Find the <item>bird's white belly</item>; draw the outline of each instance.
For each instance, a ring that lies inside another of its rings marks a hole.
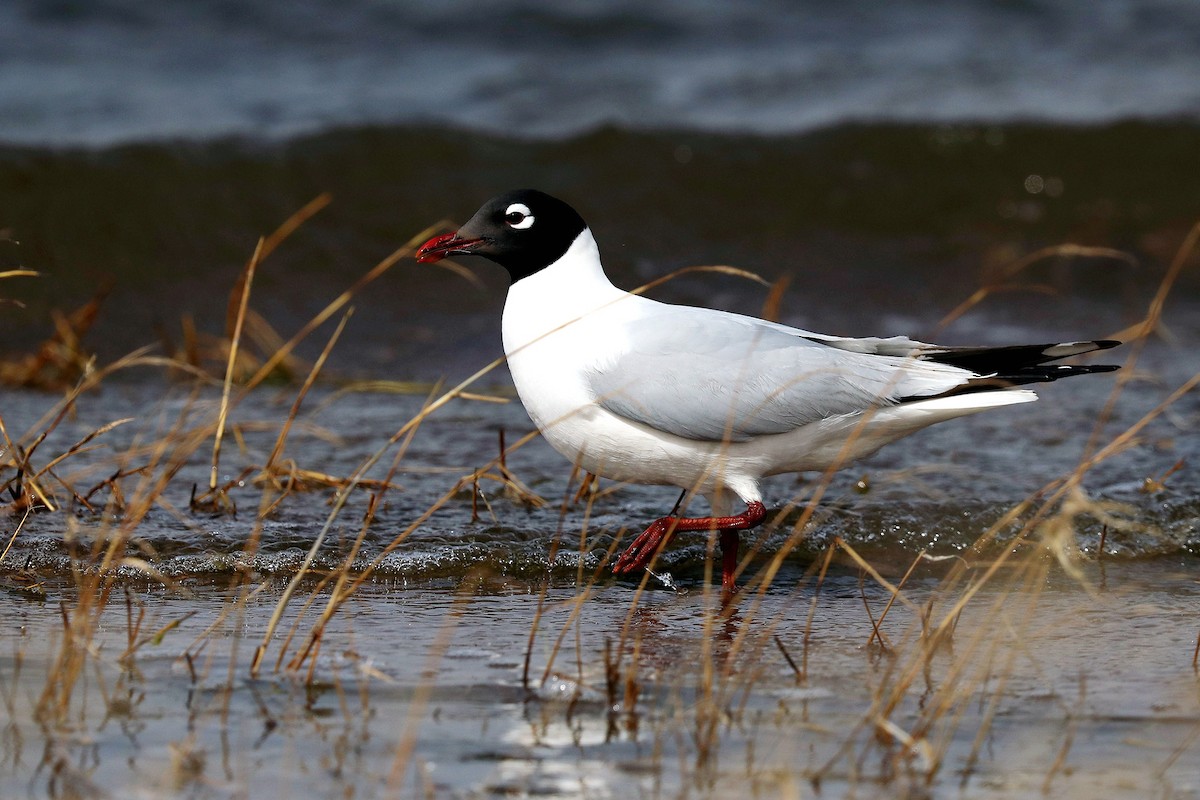
[[[781,442],[754,441],[739,443],[704,442],[682,438],[615,415],[596,404],[578,369],[569,369],[572,348],[553,348],[549,340],[530,345],[509,356],[509,366],[523,404],[548,443],[572,463],[589,472],[609,479],[640,483],[678,486],[705,495],[725,486],[746,501],[762,499],[756,483],[761,476],[787,470],[800,453]],[[791,437],[765,437],[777,440]],[[578,349],[572,357],[578,361]]]
[[[659,432],[638,423],[624,419],[600,407],[584,382],[586,376],[579,370],[580,350],[587,337],[554,335],[527,345],[508,355],[509,367],[522,402],[531,418],[551,446],[572,463],[594,474],[616,480],[686,487],[701,487],[718,482],[710,479],[715,467],[722,460],[720,444],[695,442]]]

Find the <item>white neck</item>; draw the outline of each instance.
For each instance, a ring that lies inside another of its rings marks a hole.
[[[502,326],[505,352],[511,354],[518,348],[579,319],[590,312],[619,300],[628,294],[613,285],[604,273],[596,243],[589,229],[585,228],[562,257],[545,268],[516,282],[510,287],[505,304]]]

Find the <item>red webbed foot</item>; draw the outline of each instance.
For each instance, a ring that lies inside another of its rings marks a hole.
[[[759,524],[765,516],[765,508],[761,502],[751,501],[743,514],[723,517],[666,517],[655,520],[622,552],[613,567],[614,574],[626,574],[649,566],[655,555],[677,531],[698,531],[721,530],[723,558],[722,569],[722,582],[728,589],[733,590],[733,573],[736,568],[737,538],[736,531],[751,528]]]
[[[642,533],[638,535],[620,555],[613,567],[614,574],[626,574],[639,570],[648,566],[660,548],[670,539],[674,532],[673,524],[679,521],[675,517],[663,517],[652,522]]]

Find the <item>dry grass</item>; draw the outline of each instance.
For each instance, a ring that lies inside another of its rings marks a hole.
[[[217,484],[218,468],[229,416],[243,397],[289,359],[296,345],[351,300],[354,294],[412,251],[412,245],[395,251],[266,358],[239,361],[255,268],[285,237],[329,202],[320,196],[260,242],[230,298],[234,308],[228,345],[220,405],[215,416],[202,415],[189,402],[166,432],[152,441],[139,441],[121,454],[103,478],[88,489],[62,471],[98,444],[105,435],[133,420],[124,417],[99,426],[62,452],[42,459],[43,444],[75,410],[82,397],[113,374],[136,367],[152,367],[207,382],[208,376],[198,360],[186,361],[138,351],[101,368],[81,347],[82,335],[94,320],[101,302],[97,298],[72,315],[55,314],[56,332],[34,355],[4,363],[4,378],[9,384],[62,390],[65,396],[21,437],[11,433],[0,415],[3,457],[0,463],[0,488],[9,500],[7,512],[21,519],[4,548],[5,556],[33,512],[60,512],[70,507],[102,513],[99,529],[87,529],[69,517],[67,543],[75,563],[73,601],[62,605],[64,640],[38,705],[38,717],[48,722],[68,718],[73,692],[93,653],[93,641],[123,568],[130,568],[168,585],[172,584],[137,554],[136,529],[152,508],[159,507],[178,514],[163,495],[181,469],[193,460],[206,443],[213,446],[208,490],[191,500],[192,513],[232,513],[237,510],[226,485]],[[303,403],[350,315],[347,310],[325,349],[304,380],[266,463],[246,471],[262,489],[259,523],[291,492],[317,485],[344,487],[360,484],[283,461],[285,443]],[[0,559],[8,583],[34,593],[37,586],[22,568]],[[3,277],[28,277],[29,271],[13,271]],[[252,553],[257,543],[257,529],[246,548]],[[367,482],[367,487],[386,488],[390,483]],[[138,632],[132,628],[130,653]]]
[[[226,340],[203,345],[185,324],[185,345],[167,357],[141,351],[99,367],[79,344],[101,305],[99,297],[71,315],[56,315],[54,335],[33,355],[5,365],[0,380],[10,385],[51,387],[63,396],[26,434],[9,432],[0,414],[0,483],[14,527],[0,556],[5,580],[39,598],[39,580],[6,557],[35,514],[80,509],[103,515],[98,527],[67,519],[73,574],[61,601],[61,637],[36,704],[36,718],[53,743],[79,713],[82,687],[103,658],[100,633],[120,616],[126,643],[115,659],[126,670],[115,684],[96,679],[109,709],[123,704],[140,652],[182,627],[189,615],[149,622],[146,601],[133,599],[126,576],[135,573],[179,593],[185,590],[155,570],[153,555],[137,542],[137,529],[153,508],[179,515],[237,513],[232,488],[246,480],[258,492],[251,533],[243,548],[248,564],[259,548],[264,523],[296,492],[321,489],[331,493],[329,512],[302,563],[283,588],[245,568],[232,575],[224,608],[183,651],[193,683],[221,666],[203,656],[228,636],[224,714],[242,679],[275,672],[310,687],[319,682],[321,650],[335,619],[373,579],[389,554],[406,546],[412,533],[469,490],[475,505],[482,481],[496,484],[507,501],[543,508],[548,504],[516,476],[507,459],[534,435],[508,443],[501,432],[496,456],[464,476],[370,553],[368,535],[415,438],[429,416],[458,398],[488,399],[471,389],[501,362],[493,362],[452,388],[432,387],[420,412],[395,430],[348,476],[335,476],[286,458],[288,438],[351,317],[353,296],[407,255],[429,230],[379,263],[287,340],[273,333],[250,308],[255,273],[275,247],[329,201],[320,197],[259,243],[231,296]],[[716,560],[716,534],[710,535],[698,618],[676,679],[649,662],[643,598],[657,576],[646,571],[622,619],[598,646],[583,630],[585,611],[609,583],[608,566],[621,538],[609,540],[606,557],[587,567],[599,536],[590,527],[596,503],[607,495],[576,471],[558,505],[560,521],[581,512],[580,530],[559,529],[548,558],[574,545],[579,553],[570,600],[556,600],[556,580],[536,584],[522,678],[531,703],[543,703],[550,685],[571,685],[562,714],[602,713],[610,742],[650,736],[657,771],[675,773],[683,795],[718,796],[729,787],[728,740],[746,740],[755,688],[771,665],[784,666],[799,688],[811,687],[824,586],[833,572],[857,574],[865,624],[864,655],[882,663],[852,726],[833,733],[805,721],[835,744],[820,764],[777,773],[760,772],[754,752],[742,753],[751,784],[804,796],[830,783],[885,786],[920,793],[955,776],[963,786],[977,773],[1017,664],[1036,640],[1039,603],[1051,575],[1065,572],[1090,592],[1075,531],[1088,518],[1115,530],[1133,524],[1123,509],[1087,497],[1083,480],[1092,469],[1134,445],[1147,426],[1200,384],[1198,372],[1134,424],[1114,434],[1109,419],[1147,339],[1161,328],[1165,299],[1200,239],[1199,224],[1191,230],[1142,320],[1116,335],[1131,339],[1130,357],[1076,469],[1041,488],[996,521],[969,550],[945,562],[919,552],[895,581],[847,541],[838,540],[798,578],[788,568],[810,535],[815,515],[833,480],[832,469],[774,520],[790,526],[783,542],[767,554],[748,547],[738,568],[743,591],[735,605],[723,603],[711,580]],[[223,355],[220,404],[212,414],[191,403],[153,439],[138,439],[99,474],[83,470],[86,482],[65,472],[131,419],[107,421],[52,456],[43,447],[91,389],[119,371],[147,366],[197,381],[193,399],[216,382],[204,351]],[[303,375],[265,463],[247,465],[234,482],[219,482],[222,447],[242,399],[281,367],[291,376]],[[434,793],[416,752],[436,681],[430,677],[411,700],[387,769],[387,791],[401,794],[411,782]],[[435,675],[460,627],[470,622],[474,588],[484,576],[465,577],[446,622],[422,657],[424,672]],[[211,756],[192,735],[174,744],[165,785],[175,793],[202,786]],[[1050,794],[1065,774],[1086,694],[1081,685],[1079,699],[1060,702],[1067,727],[1041,787]],[[172,507],[164,495],[183,468],[210,452],[209,482],[185,510]],[[317,568],[317,558],[357,493],[367,500],[336,568]],[[52,793],[91,797],[102,793],[69,758],[50,756]],[[1037,258],[1099,254],[1076,247],[1033,253],[949,314],[945,324],[980,302]],[[337,315],[321,355],[309,366],[292,359],[296,345]],[[273,611],[247,654],[241,644],[252,608],[273,596]],[[242,341],[254,329],[258,348],[268,341],[273,349],[247,358]],[[952,769],[947,760],[964,739],[971,742],[965,764]],[[1186,756],[1198,733],[1180,745],[1162,771]],[[603,698],[602,712],[580,711],[591,692]],[[777,313],[782,288],[768,295],[769,313]],[[384,677],[365,666],[363,687]],[[666,750],[679,755],[670,767],[661,758]],[[368,477],[380,465],[387,465],[384,478]],[[369,692],[361,688],[361,707],[370,707]],[[746,276],[731,267],[702,268]],[[1179,465],[1153,479],[1164,483]],[[1189,659],[1200,660],[1200,637]],[[794,609],[808,607],[801,626]]]

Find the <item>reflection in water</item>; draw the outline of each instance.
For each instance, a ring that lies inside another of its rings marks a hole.
[[[920,617],[906,606],[894,608],[881,625],[888,645],[867,644],[875,632],[863,602],[878,615],[891,593],[836,567],[826,579],[808,632],[806,598],[781,589],[722,614],[716,592],[645,593],[632,611],[633,590],[620,584],[596,587],[580,613],[572,614],[574,590],[553,587],[531,652],[533,674],[550,673],[530,694],[519,685],[536,598],[523,591],[492,592],[471,598],[434,588],[368,591],[329,629],[313,685],[275,674],[247,681],[246,649],[228,635],[186,650],[225,606],[220,591],[154,598],[160,621],[197,613],[121,662],[125,632],[118,624],[97,633],[87,673],[58,722],[36,723],[47,666],[62,643],[57,634],[11,640],[0,677],[6,712],[0,793],[87,797],[124,794],[130,786],[150,797],[186,796],[201,791],[259,796],[370,796],[427,789],[453,796],[527,794],[552,797],[723,796],[739,791],[771,797],[817,780],[830,792],[867,782],[891,788],[927,784],[938,797],[963,781],[980,797],[1040,796],[1044,783],[1074,795],[1104,784],[1118,796],[1135,797],[1200,780],[1200,703],[1190,662],[1200,590],[1189,572],[1120,561],[1106,566],[1110,589],[1099,592],[1045,572],[1035,583],[1003,580],[987,586],[961,613],[951,646],[922,644]],[[29,631],[54,632],[56,606],[1,599],[5,618]],[[905,597],[919,609],[942,590],[935,575],[911,577]],[[413,708],[419,708],[412,762],[396,775],[398,755]],[[422,678],[422,669],[452,623],[453,637],[435,671]],[[246,624],[260,626],[272,603],[263,597],[246,605]],[[568,632],[556,654],[552,646],[565,625]],[[783,653],[807,668],[799,676]],[[942,597],[932,619],[950,609]],[[1065,751],[1069,771],[1055,764]]]

